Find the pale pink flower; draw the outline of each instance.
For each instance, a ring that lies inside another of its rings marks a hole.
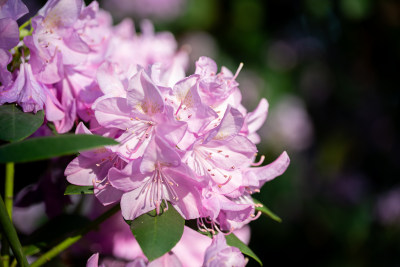
[[[96,103],[94,107],[96,118],[100,125],[107,128],[114,128],[119,129],[123,132],[116,140],[121,144],[110,149],[127,160],[135,159],[143,155],[143,153],[150,141],[156,134],[161,137],[173,146],[177,144],[182,138],[187,128],[187,123],[176,121],[172,113],[172,108],[166,105],[159,89],[151,80],[149,76],[142,70],[130,79],[126,98],[118,97],[113,97],[104,99]]]
[[[196,64],[196,68],[195,73],[200,75],[200,88],[199,93],[204,103],[213,107],[217,106],[228,99],[234,92],[238,90],[238,84],[235,80],[240,70],[242,65],[239,68],[234,76],[226,67],[222,67],[221,72],[217,73],[218,71],[216,63],[211,59],[207,57],[200,57]]]
[[[209,191],[203,189],[203,195],[202,202],[203,208],[201,216],[205,218],[198,218],[198,226],[200,230],[205,231],[209,231],[213,233],[216,231],[225,231],[230,232],[236,229],[240,228],[250,221],[251,217],[254,212],[254,203],[250,202],[243,202],[233,201],[224,195]]]
[[[241,131],[241,134],[245,135],[247,138],[251,140],[254,144],[258,144],[261,140],[260,136],[256,132],[261,128],[265,121],[267,117],[268,113],[268,109],[269,105],[266,99],[262,98],[264,99],[261,99],[258,105],[254,111],[247,113],[245,117],[245,121],[243,127]]]
[[[267,165],[260,167],[250,167],[243,170],[243,174],[244,178],[243,186],[251,193],[256,192],[264,185],[264,183],[272,180],[278,176],[282,175],[289,166],[290,160],[288,155],[285,150],[275,161]],[[264,157],[262,157],[260,162],[252,165],[258,165],[262,163]]]
[[[28,63],[23,62],[20,66],[19,72],[14,82],[13,82],[3,89],[0,93],[0,104],[17,102],[22,108],[24,112],[32,112],[36,113],[38,110],[42,110],[46,99],[46,88],[43,84],[36,80],[32,72],[31,65]]]
[[[187,152],[183,159],[184,162],[199,176],[207,178],[215,189],[224,194],[233,196],[237,196],[237,191],[243,183],[241,169],[246,168],[251,164],[253,157],[257,150],[253,143],[244,136],[238,135],[243,123],[243,117],[238,110],[229,107],[219,125],[209,132],[203,138],[199,138]]]
[[[161,212],[160,207],[163,201],[168,209],[167,201],[171,203],[178,212],[186,219],[193,219],[199,217],[199,211],[201,206],[199,189],[201,185],[199,181],[194,179],[193,175],[187,167],[180,162],[180,157],[178,153],[160,138],[154,138],[150,143],[146,150],[143,158],[135,160],[130,163],[121,171],[114,168],[110,170],[109,177],[111,185],[116,188],[125,192],[121,200],[121,207],[123,216],[127,220],[132,220],[144,213],[156,209],[157,214]]]
[[[246,261],[243,255],[238,248],[228,246],[226,242],[224,234],[220,233],[213,237],[212,244],[207,248],[203,264],[204,267],[219,267],[221,266],[228,267],[237,266],[235,267],[245,266],[247,262]]]
[[[120,169],[125,167],[126,163],[117,156],[116,154],[104,148],[94,150],[81,152],[79,156],[70,162],[66,169],[64,174],[69,182],[76,185],[87,186],[94,185],[94,193],[103,205],[107,205],[119,201],[123,192],[109,185],[109,171],[112,167]],[[81,122],[77,127],[76,134],[92,134]]]

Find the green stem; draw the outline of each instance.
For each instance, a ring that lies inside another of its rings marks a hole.
[[[3,267],[9,267],[9,262],[10,258],[9,254],[9,245],[4,235],[3,238],[1,241],[1,263]]]
[[[10,163],[6,163],[6,172],[5,191],[5,206],[11,221],[12,221],[13,198],[14,184],[14,163],[12,162],[8,162]]]
[[[103,222],[114,214],[120,210],[120,206],[116,205],[101,215],[93,221],[89,223],[86,227],[75,232],[73,236],[67,238],[63,241],[51,249],[41,256],[34,262],[31,265],[31,267],[37,267],[42,265],[46,263],[63,251],[82,238],[86,234],[92,230],[98,227],[99,224]]]
[[[30,19],[28,20],[23,24],[19,27],[19,31],[20,31],[25,28],[29,25],[31,25],[31,20],[33,19]]]
[[[6,169],[5,190],[5,200],[4,200],[7,213],[11,221],[12,221],[13,198],[14,184],[14,164],[15,163],[11,162],[10,163],[6,163]],[[1,256],[2,262],[4,267],[8,267],[10,258],[9,253],[9,245],[7,241],[8,240],[3,239],[2,242],[2,247]]]
[[[6,237],[19,264],[19,266],[24,267],[28,267],[29,265],[23,253],[22,248],[15,229],[9,217],[9,215],[4,204],[2,197],[0,195],[0,219],[1,225],[3,229],[3,233]]]

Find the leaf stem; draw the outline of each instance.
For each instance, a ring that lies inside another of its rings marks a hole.
[[[15,171],[13,162],[10,162],[6,163],[6,172],[5,191],[5,201],[4,199],[6,209],[11,221],[12,221],[13,198],[14,184],[14,171]]]
[[[31,25],[31,22],[32,18],[31,18],[28,20],[23,24],[19,27],[19,29],[20,31],[25,28],[29,25]]]
[[[100,224],[120,210],[120,206],[116,205],[107,211],[91,222],[85,227],[73,233],[73,235],[67,238],[39,257],[36,261],[31,264],[31,267],[37,267],[42,265],[46,263],[63,251],[82,238],[86,234],[97,227]]]
[[[15,229],[11,221],[8,213],[4,204],[2,197],[0,195],[0,221],[3,229],[3,233],[6,237],[20,266],[23,267],[28,267],[29,265],[23,253],[22,248]],[[3,263],[4,265],[4,260]]]
[[[6,163],[6,169],[5,190],[5,200],[4,200],[7,213],[11,221],[12,221],[13,196],[14,186],[14,163],[12,162],[8,162],[10,163]],[[1,255],[2,263],[4,267],[8,267],[10,258],[9,253],[9,245],[6,239],[2,239],[2,246]]]

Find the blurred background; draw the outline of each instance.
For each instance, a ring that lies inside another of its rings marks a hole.
[[[250,110],[255,108],[260,98],[267,98],[270,105],[267,121],[260,131],[262,142],[258,146],[260,153],[266,156],[266,163],[273,160],[285,149],[291,158],[291,165],[284,175],[266,184],[256,197],[282,218],[282,224],[263,217],[251,223],[252,235],[250,246],[266,265],[278,264],[285,267],[294,264],[301,266],[400,266],[400,145],[399,140],[400,60],[400,2],[395,0],[220,0],[105,0],[100,2],[101,7],[113,13],[116,24],[126,16],[132,17],[138,26],[141,19],[148,18],[154,22],[157,31],[170,31],[175,35],[181,48],[191,51],[190,74],[194,69],[194,63],[200,55],[214,58],[219,66],[224,65],[234,72],[242,61],[245,66],[238,76],[244,104]],[[25,1],[31,11],[35,9],[35,2]],[[250,260],[248,266],[258,266],[255,261]]]

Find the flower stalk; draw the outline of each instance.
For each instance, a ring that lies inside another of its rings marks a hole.
[[[10,163],[6,163],[6,167],[5,192],[5,201],[4,199],[6,212],[8,215],[11,222],[12,220],[13,197],[14,185],[14,163],[12,162],[8,162]],[[2,245],[1,258],[2,264],[4,267],[8,267],[10,258],[9,253],[9,245],[6,239],[2,238]],[[5,232],[4,235],[6,234]]]
[[[5,201],[4,199],[6,209],[11,221],[12,221],[13,198],[14,184],[14,174],[15,170],[13,161],[8,163],[6,163],[6,172],[5,191]]]
[[[10,219],[9,214],[6,209],[5,205],[1,196],[0,197],[0,220],[2,227],[3,231],[3,235],[7,238],[9,244],[20,267],[28,267],[29,265],[23,253],[21,245],[15,229]],[[3,258],[3,266],[8,266],[9,262],[9,261],[5,262]]]

